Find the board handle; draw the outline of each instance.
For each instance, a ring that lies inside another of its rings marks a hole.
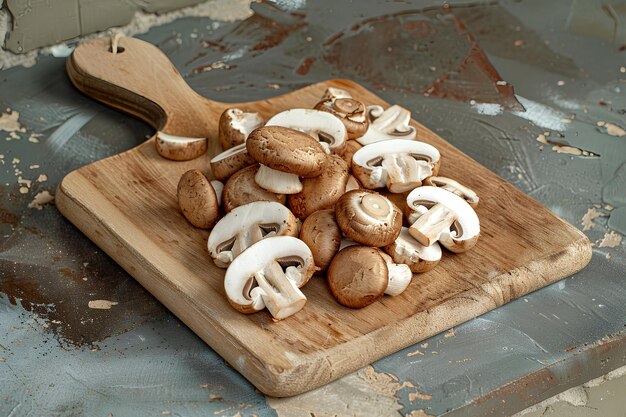
[[[154,45],[132,37],[123,37],[118,39],[117,53],[112,52],[112,38],[100,38],[79,45],[68,59],[66,67],[70,80],[81,91],[95,99],[140,118],[155,128],[171,135],[197,138],[201,137],[210,138],[215,135],[217,123],[210,115],[222,110],[227,105],[208,100],[191,89],[167,57]]]

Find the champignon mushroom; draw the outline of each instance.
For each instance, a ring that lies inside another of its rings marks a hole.
[[[207,149],[207,138],[191,138],[171,135],[161,131],[156,132],[155,144],[156,149],[159,154],[165,158],[177,161],[185,161],[194,159],[204,154]]]
[[[353,175],[349,175],[348,180],[346,184],[345,191],[346,192],[353,190],[356,190],[362,188],[360,183],[359,182]]]
[[[180,209],[184,216],[190,223],[196,227],[204,229],[211,229],[219,219],[220,214],[219,205],[219,196],[221,192],[217,190],[202,172],[196,169],[192,169],[184,173],[180,179],[177,188],[177,196]]]
[[[413,273],[423,273],[432,270],[439,262],[442,256],[442,252],[439,245],[436,241],[430,246],[424,246],[412,237],[409,233],[408,228],[403,227],[401,232],[397,239],[391,244],[384,247],[384,251],[391,256],[394,262],[400,264],[406,264]]]
[[[464,252],[472,248],[477,242],[480,232],[480,225],[478,217],[470,205],[462,198],[442,188],[428,186],[424,186],[415,189],[407,196],[407,204],[411,209],[426,212],[418,217],[409,229],[409,233],[424,246],[428,246],[437,241],[449,250],[456,253]]]
[[[398,105],[394,105],[383,111],[381,106],[368,106],[367,110],[370,121],[368,130],[364,135],[357,139],[362,145],[366,145],[377,142],[395,139],[413,140],[416,136],[416,130],[410,123],[411,112]]]
[[[225,291],[230,304],[238,311],[248,314],[267,308],[275,319],[280,320],[295,314],[303,308],[306,302],[306,296],[298,289],[307,283],[315,271],[315,267],[311,250],[304,242],[294,237],[286,236],[276,236],[257,242],[233,261],[226,271],[224,282]]]
[[[281,126],[297,130],[306,133],[321,143],[325,150],[340,155],[344,152],[348,134],[345,126],[338,118],[329,113],[323,111],[312,109],[295,108],[278,113],[268,120],[265,126]]]
[[[211,159],[210,164],[213,175],[217,180],[225,181],[236,172],[248,166],[256,164],[256,161],[248,154],[245,143],[243,143],[218,154]]]
[[[343,233],[351,239],[363,245],[381,247],[392,243],[399,235],[402,225],[402,213],[391,201],[378,193],[368,190],[354,190],[346,193],[338,200],[335,206],[336,221]]]
[[[348,141],[347,142],[345,152],[341,155],[344,160],[348,165],[350,168],[352,165],[352,160],[353,156],[357,151],[363,147],[363,146],[359,144],[356,140],[350,140]]]
[[[321,272],[326,271],[331,261],[339,249],[342,238],[341,232],[335,220],[335,214],[333,209],[318,210],[306,218],[302,225],[300,235],[300,239],[305,242],[312,252],[316,267]]]
[[[222,199],[224,187],[224,184],[220,181],[216,180],[212,180],[210,181],[211,185],[215,191],[218,203],[221,207],[222,203]]]
[[[461,197],[467,201],[469,205],[476,209],[479,201],[478,195],[471,189],[448,177],[436,176],[432,176],[427,178],[423,181],[423,185],[439,187],[451,192]]]
[[[286,201],[286,196],[282,194],[276,194],[266,190],[257,185],[255,181],[255,177],[259,169],[259,165],[254,165],[241,169],[230,177],[224,186],[222,207],[226,213],[231,212],[236,207],[257,201],[273,201],[284,205]]]
[[[237,207],[223,217],[215,226],[209,236],[207,245],[209,253],[218,267],[225,268],[240,254],[253,244],[265,238],[273,236],[299,236],[299,223],[290,211],[284,205],[274,202],[258,201]]]
[[[302,220],[306,219],[310,214],[316,211],[327,208],[333,208],[337,200],[345,193],[349,176],[349,170],[342,158],[336,155],[330,155],[325,165],[324,171],[318,177],[302,179],[302,190],[296,194],[292,194],[287,197],[288,205],[296,217]]]
[[[400,193],[409,191],[416,187],[420,186],[425,178],[436,174],[439,170],[440,154],[436,148],[424,142],[402,140],[398,139],[374,143],[364,146],[354,154],[352,162],[352,172],[365,188],[372,189],[387,187],[392,193]]]
[[[229,149],[237,145],[244,143],[250,132],[259,127],[263,126],[264,121],[258,112],[249,112],[236,108],[227,108],[222,114],[219,120],[218,137],[223,150]]]
[[[320,175],[324,168],[327,156],[319,142],[303,132],[282,126],[265,126],[255,130],[249,135],[246,145],[249,155],[262,165],[254,178],[258,185],[267,190],[279,194],[294,194],[303,190],[299,177],[310,178]]]
[[[364,135],[368,128],[369,122],[366,116],[366,110],[365,105],[361,102],[352,98],[348,92],[344,90],[329,87],[326,91],[321,101],[316,104],[314,108],[331,114],[338,118],[344,125],[347,131],[347,139],[355,139]]]
[[[344,306],[352,308],[362,308],[368,306],[381,297],[387,292],[391,295],[396,295],[400,293],[407,287],[411,280],[412,274],[406,265],[397,267],[393,262],[387,262],[390,258],[377,248],[362,246],[350,246],[338,252],[333,259],[328,269],[327,278],[330,290],[337,301]]]

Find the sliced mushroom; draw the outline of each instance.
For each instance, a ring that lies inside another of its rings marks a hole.
[[[315,271],[315,267],[311,250],[304,242],[294,237],[286,236],[278,236],[265,239],[256,243],[233,261],[226,271],[224,282],[225,291],[230,304],[238,311],[248,314],[267,308],[275,319],[280,320],[295,314],[303,308],[306,302],[306,296],[298,289],[307,283]]]
[[[210,163],[213,176],[220,181],[225,181],[236,172],[248,166],[256,164],[256,161],[248,154],[245,142],[244,144],[238,145],[218,154],[211,159]]]
[[[299,224],[297,220],[289,210],[281,204],[274,202],[257,201],[237,207],[227,214],[216,224],[208,238],[208,252],[218,267],[225,268],[239,255],[254,243],[271,236],[299,236]]]
[[[457,195],[461,197],[467,201],[473,208],[477,207],[479,201],[479,197],[474,191],[467,187],[452,179],[447,177],[436,176],[432,176],[427,178],[422,183],[427,186],[431,186],[440,187]]]
[[[302,191],[296,194],[289,195],[287,199],[289,207],[292,211],[299,219],[304,220],[312,213],[325,208],[333,208],[338,199],[345,193],[349,176],[349,170],[342,158],[336,155],[330,155],[325,165],[324,171],[318,177],[302,179]]]
[[[219,205],[219,192],[213,187],[211,182],[207,178],[200,170],[193,169],[184,173],[180,179],[177,188],[177,196],[180,209],[187,220],[196,227],[204,229],[209,229],[213,227],[219,219],[220,214]]]
[[[249,112],[236,108],[229,108],[224,111],[220,117],[218,133],[219,140],[223,150],[229,149],[237,145],[244,143],[250,132],[259,127],[263,126],[264,120],[258,112]]]
[[[207,149],[207,138],[192,138],[176,136],[159,131],[156,134],[155,145],[158,153],[165,158],[178,161],[185,161],[194,159],[204,154]]]
[[[409,110],[397,105],[393,105],[382,112],[382,107],[378,106],[368,106],[367,110],[370,121],[368,130],[364,135],[357,139],[362,145],[366,145],[377,142],[395,139],[411,140],[416,137],[416,129],[410,125],[411,114]]]
[[[211,185],[215,191],[217,197],[218,203],[221,207],[222,203],[222,197],[224,188],[224,184],[220,181],[216,180],[212,180],[210,181]]]
[[[279,126],[265,126],[255,130],[249,135],[246,145],[249,155],[261,164],[255,178],[258,185],[267,190],[279,194],[294,194],[303,190],[299,177],[312,178],[321,174],[327,160],[327,156],[322,147],[318,142],[305,133],[290,128]]]
[[[352,98],[348,92],[344,90],[329,87],[326,91],[321,101],[315,105],[315,109],[327,112],[338,118],[344,125],[347,131],[347,139],[355,139],[364,135],[367,130],[370,122],[366,116],[366,106],[361,102]]]
[[[312,252],[316,267],[322,272],[327,269],[331,261],[339,249],[342,238],[341,232],[335,220],[335,214],[333,209],[318,210],[306,218],[302,225],[300,235],[300,239],[305,242]]]
[[[449,250],[456,253],[464,252],[472,248],[477,242],[480,232],[480,225],[478,217],[472,207],[462,198],[442,188],[428,186],[424,186],[415,189],[407,196],[407,205],[414,210],[418,209],[422,212],[427,209],[425,213],[419,216],[409,229],[409,233],[424,246],[428,246],[437,241]]]
[[[413,273],[423,273],[432,270],[439,262],[442,256],[442,251],[437,241],[430,246],[424,246],[412,237],[409,232],[408,228],[403,227],[401,232],[397,239],[391,244],[384,247],[384,251],[391,256],[394,262],[400,264],[406,264]]]
[[[402,225],[402,213],[390,200],[375,192],[368,190],[354,190],[346,193],[338,200],[335,206],[336,221],[343,233],[351,239],[363,245],[381,247],[392,243],[399,236]]]
[[[392,193],[400,193],[408,191],[421,185],[424,179],[437,173],[439,169],[440,153],[435,147],[424,142],[400,140],[389,140],[389,141],[373,143],[358,150],[353,156],[352,167],[353,173],[365,188],[372,189],[387,187]]]
[[[387,292],[396,295],[402,292],[411,281],[412,275],[408,267],[398,267],[392,262],[388,262],[390,258],[377,248],[362,246],[349,246],[339,252],[333,259],[328,270],[327,278],[330,290],[337,301],[344,306],[352,308],[362,308],[368,306],[381,297]]]
[[[348,165],[350,167],[352,164],[352,160],[353,156],[357,151],[363,147],[363,146],[359,144],[356,140],[348,140],[346,146],[344,153],[341,155],[344,160]]]
[[[223,194],[223,208],[226,213],[230,212],[235,208],[256,201],[273,201],[284,205],[287,197],[283,194],[275,194],[260,187],[255,181],[255,177],[259,169],[259,165],[253,165],[242,169],[231,176],[225,184]]]
[[[281,126],[297,130],[306,133],[321,143],[325,150],[340,155],[344,152],[348,135],[345,127],[341,121],[331,114],[323,111],[311,109],[296,108],[284,111],[273,116],[266,124],[266,126]]]

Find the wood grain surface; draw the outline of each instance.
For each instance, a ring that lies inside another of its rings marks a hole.
[[[220,151],[216,128],[220,113],[232,104],[214,102],[200,96],[190,89],[170,62],[156,47],[134,38],[122,38],[123,53],[111,54],[108,39],[93,40],[78,47],[68,60],[67,69],[74,86],[90,96],[143,119],[155,127],[173,135],[209,138],[209,155],[187,162],[168,161],[155,153],[154,138],[129,151],[83,167],[65,176],[57,191],[56,204],[60,211],[262,392],[275,396],[295,395],[327,383],[383,357],[572,274],[584,267],[592,256],[589,240],[579,231],[415,121],[417,139],[435,145],[443,155],[440,175],[454,177],[474,189],[482,199],[477,209],[482,228],[481,239],[472,251],[457,255],[446,253],[434,271],[415,276],[408,289],[398,297],[386,297],[366,308],[355,311],[338,305],[329,292],[324,278],[315,276],[303,290],[308,299],[305,309],[284,321],[274,322],[266,311],[243,316],[230,307],[223,290],[224,270],[215,267],[205,248],[209,232],[193,228],[180,213],[176,199],[176,185],[182,173],[194,167],[210,173],[209,156]],[[330,80],[281,96],[236,106],[258,111],[265,117],[292,107],[313,107],[328,86],[346,89],[365,104],[388,104],[356,83],[345,80]]]

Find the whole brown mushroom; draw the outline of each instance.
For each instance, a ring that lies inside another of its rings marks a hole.
[[[204,229],[210,229],[216,224],[220,217],[219,200],[218,195],[212,184],[200,170],[193,169],[184,173],[180,179],[177,188],[177,194],[179,206],[184,216],[190,223],[196,227]]]
[[[239,206],[247,204],[256,201],[274,201],[284,205],[286,201],[286,196],[282,194],[276,194],[266,190],[257,185],[255,181],[255,176],[259,169],[259,165],[253,165],[242,169],[231,176],[224,186],[222,200],[222,206],[225,212],[227,213]]]
[[[315,264],[319,269],[320,272],[325,272],[333,258],[339,249],[342,238],[341,232],[335,220],[335,214],[333,209],[318,210],[306,218],[302,225],[300,233],[300,239],[305,242],[312,252]]]

